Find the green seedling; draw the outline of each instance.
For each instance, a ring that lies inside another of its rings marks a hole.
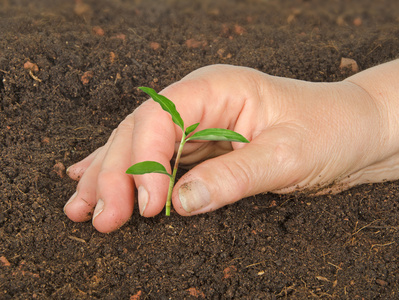
[[[205,129],[194,133],[199,124],[199,123],[194,124],[185,128],[183,121],[173,102],[164,96],[159,94],[153,89],[146,87],[140,87],[139,89],[146,93],[155,101],[160,104],[163,110],[164,110],[170,114],[173,122],[181,128],[182,132],[182,136],[179,147],[177,152],[172,174],[168,173],[165,167],[161,163],[153,161],[146,161],[135,164],[126,171],[127,174],[140,175],[151,173],[158,173],[167,175],[170,179],[166,205],[165,206],[165,212],[166,216],[170,216],[171,202],[172,193],[179,163],[183,148],[186,142],[195,140],[218,141],[225,141],[249,143],[247,139],[240,134],[228,129],[216,128]]]

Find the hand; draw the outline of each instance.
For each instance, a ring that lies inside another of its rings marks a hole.
[[[198,130],[214,127],[231,129],[245,136],[252,143],[248,144],[217,142],[187,143],[180,163],[195,166],[181,178],[174,188],[172,201],[176,212],[185,216],[208,212],[252,195],[264,192],[289,193],[297,190],[312,193],[337,192],[357,184],[397,178],[397,171],[388,171],[393,161],[398,160],[392,141],[387,136],[388,129],[384,124],[382,105],[364,89],[349,81],[334,83],[313,83],[271,76],[248,68],[223,65],[217,65],[202,68],[193,72],[178,82],[166,88],[162,93],[174,102],[186,125],[201,122]],[[175,126],[169,115],[154,101],[148,100],[124,120],[112,134],[106,144],[81,161],[70,167],[68,173],[71,178],[79,181],[76,192],[66,204],[64,211],[71,220],[79,222],[93,219],[93,224],[100,232],[110,232],[124,224],[132,214],[134,203],[134,190],[138,188],[138,202],[141,215],[151,217],[161,212],[166,200],[169,178],[160,174],[149,174],[137,176],[126,175],[125,171],[134,163],[147,160],[157,161],[168,167],[181,137],[180,129]]]

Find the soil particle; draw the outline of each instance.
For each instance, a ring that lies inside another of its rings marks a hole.
[[[348,58],[341,57],[341,62],[339,68],[343,71],[345,71],[345,69],[349,69],[351,72],[356,73],[360,70],[359,69],[357,62],[355,60]]]

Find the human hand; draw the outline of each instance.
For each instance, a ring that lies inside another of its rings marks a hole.
[[[348,81],[337,83],[313,83],[270,76],[252,69],[223,65],[200,68],[161,92],[174,102],[183,119],[188,124],[200,123],[198,130],[214,127],[231,129],[245,136],[252,143],[248,144],[217,142],[187,143],[181,159],[181,164],[195,166],[180,179],[174,189],[172,201],[176,212],[185,216],[208,212],[246,197],[263,192],[290,193],[297,190],[317,193],[336,192],[364,182],[381,181],[381,176],[387,175],[385,165],[396,159],[396,152],[383,150],[381,144],[391,147],[391,141],[386,138],[386,127],[382,125],[382,112],[378,103],[364,89]],[[147,160],[158,161],[168,168],[181,134],[167,113],[154,101],[150,100],[144,103],[123,121],[113,133],[105,145],[68,169],[68,176],[79,181],[76,192],[63,209],[72,221],[86,221],[93,218],[93,224],[100,232],[110,232],[124,224],[132,214],[134,202],[134,189],[138,188],[138,200],[140,213],[148,218],[161,212],[165,204],[169,178],[159,174],[148,174],[133,177],[124,173],[132,164]]]

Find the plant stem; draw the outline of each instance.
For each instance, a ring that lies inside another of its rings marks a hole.
[[[172,174],[172,177],[170,177],[167,199],[165,207],[165,214],[166,216],[170,216],[171,205],[171,201],[173,189],[177,172],[180,159],[184,145],[186,141],[186,136],[184,132],[182,134],[182,138],[180,143],[176,157]]]

